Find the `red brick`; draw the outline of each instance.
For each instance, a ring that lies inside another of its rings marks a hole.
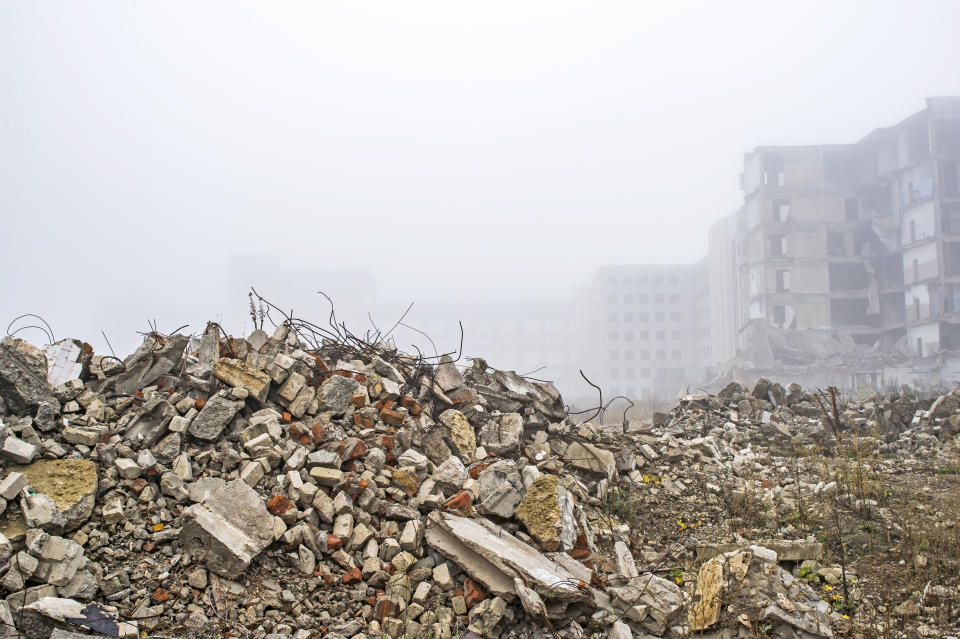
[[[469,474],[471,478],[475,480],[478,479],[479,474],[489,466],[485,463],[480,463],[474,465],[469,468]]]
[[[487,597],[487,593],[480,584],[468,577],[464,578],[464,596],[467,607],[471,608],[482,601]]]
[[[591,555],[590,551],[586,548],[575,547],[570,550],[568,554],[573,558],[581,561],[589,559]]]
[[[466,491],[460,491],[448,500],[444,505],[444,509],[449,510],[456,511],[464,515],[468,514],[471,509],[472,503],[472,499]]]
[[[327,534],[327,546],[328,552],[334,552],[342,548],[342,542],[339,538],[334,536],[331,534]]]
[[[386,408],[380,411],[380,418],[385,422],[392,425],[399,426],[404,423],[404,416],[402,413]]]
[[[268,511],[275,516],[279,516],[285,513],[293,507],[292,502],[285,495],[275,495],[268,501],[267,506]]]
[[[357,566],[343,573],[342,582],[344,585],[348,585],[356,583],[362,581],[362,575],[360,570]]]
[[[360,440],[356,440],[351,449],[348,451],[346,453],[345,459],[358,459],[367,453],[367,447],[364,442]]]
[[[171,599],[171,595],[167,591],[162,588],[157,588],[152,595],[153,600],[158,603],[165,603]]]

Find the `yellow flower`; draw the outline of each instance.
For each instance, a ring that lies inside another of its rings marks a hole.
[[[833,590],[833,588],[831,585],[827,584],[826,583],[823,587],[823,589],[824,591],[829,592]]]

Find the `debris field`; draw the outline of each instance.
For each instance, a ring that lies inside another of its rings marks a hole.
[[[708,637],[959,636],[958,543],[957,499],[959,391],[929,399],[905,392],[855,401],[830,391],[811,393],[762,380],[751,388],[732,383],[716,395],[685,396],[672,411],[635,421],[603,409],[571,414],[554,385],[490,367],[482,358],[404,353],[380,334],[358,338],[335,324],[323,329],[287,316],[271,334],[259,328],[246,338],[232,338],[213,322],[198,336],[151,332],[126,360],[95,354],[85,343],[69,339],[42,349],[10,336],[0,346],[0,635],[68,639],[76,634],[107,636],[448,639],[454,637]]]

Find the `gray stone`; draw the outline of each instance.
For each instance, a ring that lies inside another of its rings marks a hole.
[[[504,460],[493,464],[479,474],[477,485],[477,509],[480,514],[487,516],[494,516],[506,519],[512,518],[517,507],[521,501],[523,488],[520,474],[512,463]]]
[[[72,580],[65,586],[58,588],[58,592],[62,596],[83,601],[88,601],[93,599],[99,590],[98,582],[94,574],[88,570],[82,569],[77,572]]]
[[[67,585],[74,577],[76,573],[83,565],[85,561],[83,547],[75,541],[58,536],[50,535],[44,541],[40,552],[38,566],[34,575],[40,580],[59,587]]]
[[[565,568],[488,520],[460,517],[447,513],[434,512],[429,515],[429,521],[425,527],[425,537],[429,546],[457,563],[472,577],[484,585],[492,595],[511,601],[517,596],[514,579],[518,577],[541,596],[553,614],[561,618],[572,604],[595,605],[592,594],[575,586],[579,580]]]
[[[464,381],[463,377],[450,356],[443,356],[439,364],[436,369],[436,382],[444,392],[449,392],[464,385]]]
[[[293,401],[306,384],[306,377],[296,372],[292,372],[280,388],[278,392],[279,396],[289,403]]]
[[[243,408],[245,402],[231,400],[223,396],[217,395],[208,400],[201,411],[193,420],[188,428],[188,433],[199,439],[209,441],[217,439],[239,410]]]
[[[335,414],[343,414],[351,404],[352,396],[360,390],[360,385],[356,380],[339,375],[333,375],[322,383],[317,392],[317,399],[320,404],[320,411],[331,411]]]
[[[28,528],[40,528],[49,532],[58,532],[63,530],[67,520],[60,511],[52,498],[42,493],[34,493],[21,499],[21,505],[26,523]]]
[[[184,502],[189,498],[190,494],[182,479],[172,472],[168,471],[161,476],[160,485],[161,492],[178,502]]]
[[[22,340],[16,338],[6,337],[0,343],[0,394],[10,411],[19,416],[34,415],[43,401],[57,402],[52,389],[47,380],[47,369],[46,360],[42,353]]]
[[[602,449],[591,444],[578,442],[574,442],[567,449],[563,456],[564,461],[580,469],[606,476],[611,482],[616,473],[616,462],[614,454],[608,450]]]
[[[32,462],[37,454],[37,447],[18,438],[10,434],[6,428],[0,425],[0,436],[5,433],[6,435],[0,444],[0,458],[13,463],[20,464],[26,464]]]
[[[75,426],[71,424],[66,426],[61,432],[63,439],[70,444],[78,444],[85,445],[90,447],[94,446],[99,442],[102,435],[108,431],[107,427],[102,425]]]
[[[343,461],[337,452],[328,450],[321,449],[311,452],[307,457],[306,464],[309,469],[318,466],[339,469]]]
[[[180,536],[181,543],[188,552],[197,557],[205,557],[207,568],[222,576],[232,579],[242,574],[256,556],[274,541],[274,518],[267,510],[258,493],[241,480],[235,480],[211,492],[201,504],[195,504],[184,510],[184,523]]]
[[[506,413],[501,416],[499,422],[492,420],[488,421],[480,430],[480,443],[488,453],[492,453],[503,456],[518,451],[523,433],[523,419],[518,413]]]
[[[148,448],[156,444],[167,432],[170,422],[177,413],[176,408],[165,399],[161,397],[154,397],[147,401],[129,424],[124,434],[124,438],[135,448]]]
[[[493,631],[494,627],[499,623],[508,604],[500,597],[495,597],[491,599],[485,599],[471,609],[469,613],[469,621],[468,630],[476,633],[482,637],[490,635]]]
[[[134,460],[126,458],[117,458],[114,462],[114,464],[120,477],[124,479],[131,480],[135,479],[142,474],[142,470],[138,464]]]
[[[189,337],[177,334],[168,338],[162,343],[158,342],[158,338],[149,334],[135,352],[124,360],[124,371],[101,381],[89,382],[94,392],[131,394],[152,384],[162,376],[170,373],[181,361],[183,353],[189,342]]]
[[[180,433],[176,432],[171,432],[157,443],[151,450],[157,461],[165,465],[169,465],[180,453],[182,442],[182,437]]]
[[[0,497],[8,501],[15,499],[28,483],[27,477],[23,474],[18,472],[10,472],[0,483]]]
[[[448,494],[458,491],[462,487],[469,476],[465,467],[460,459],[454,456],[450,456],[449,458],[437,467],[433,474],[433,478],[437,485]]]

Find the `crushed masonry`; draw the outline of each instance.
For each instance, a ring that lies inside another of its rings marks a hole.
[[[796,519],[807,509],[840,504],[877,513],[874,521],[895,538],[898,525],[885,509],[852,497],[800,460],[798,450],[833,446],[841,431],[872,457],[872,473],[911,472],[925,463],[951,468],[958,451],[960,390],[929,400],[904,393],[847,402],[832,413],[822,397],[762,378],[752,389],[732,382],[715,395],[690,395],[652,420],[603,424],[603,413],[570,414],[556,388],[454,353],[428,357],[403,353],[389,342],[358,338],[342,327],[321,329],[289,316],[271,333],[260,328],[246,339],[231,337],[211,322],[199,336],[147,333],[143,344],[124,361],[97,355],[79,340],[65,340],[43,350],[11,337],[0,345],[0,636],[48,637],[241,634],[252,639],[520,637],[833,637],[851,624],[831,591],[869,605],[853,565],[840,566],[830,537],[817,538]],[[888,608],[914,629],[960,602],[956,581],[930,584],[924,594]]]

